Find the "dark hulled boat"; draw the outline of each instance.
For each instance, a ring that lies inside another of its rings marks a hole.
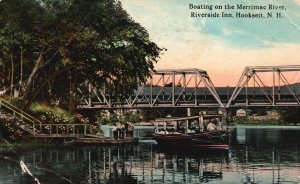
[[[157,132],[153,135],[153,139],[156,140],[159,146],[183,148],[202,149],[229,149],[229,138],[230,134],[229,130],[220,130],[216,129],[212,131],[205,131],[203,130],[191,133],[179,133],[175,131],[171,132],[166,131],[166,125],[168,122],[172,122],[176,124],[176,125],[182,121],[184,122],[186,129],[188,129],[190,120],[194,121],[195,120],[203,120],[203,117],[199,116],[193,116],[195,117],[178,118],[174,118],[167,120],[159,120],[164,123],[164,131]],[[215,116],[209,116],[209,118],[215,118]],[[200,124],[198,121],[198,125],[200,128]],[[182,132],[187,132],[186,130]],[[216,116],[219,117],[221,116]]]
[[[158,145],[163,146],[181,147],[181,148],[185,147],[192,148],[196,148],[217,149],[228,149],[229,145],[228,141],[229,135],[229,131],[225,130],[216,130],[214,131],[207,132],[193,133],[177,133],[169,134],[157,133],[153,135],[153,139],[157,141]]]

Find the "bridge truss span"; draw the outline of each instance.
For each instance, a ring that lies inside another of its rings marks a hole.
[[[226,106],[227,107],[257,107],[261,106],[263,107],[296,106],[300,106],[300,65],[289,65],[285,66],[260,66],[246,67],[243,72]]]
[[[108,94],[106,94],[104,90],[94,88],[91,86],[89,87],[90,95],[88,99],[82,99],[83,103],[79,105],[79,108],[113,108],[150,108],[187,107],[222,107],[226,106],[222,102],[207,72],[199,69],[194,68],[192,69],[168,69],[155,71],[150,78],[131,94],[125,95],[126,99],[122,102],[111,99]]]
[[[236,86],[232,87],[215,87],[207,72],[203,70],[194,68],[190,69],[168,69],[155,71],[152,75],[146,82],[142,84],[130,94],[124,94],[123,100],[118,100],[118,98],[114,98],[102,88],[97,88],[89,85],[88,92],[82,92],[82,94],[90,94],[87,96],[83,96],[81,103],[78,108],[114,109],[127,108],[134,108],[138,109],[145,108],[179,108],[183,107],[187,108],[200,107],[208,108],[211,107],[215,108],[246,107],[295,107],[300,106],[300,65],[289,65],[285,66],[253,66],[245,68]]]

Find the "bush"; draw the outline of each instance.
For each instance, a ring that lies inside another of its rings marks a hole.
[[[96,115],[97,123],[101,125],[112,125],[117,122],[119,121],[119,120],[116,114],[111,114],[109,115],[111,116],[107,117],[103,114],[101,112]]]
[[[48,106],[47,105],[36,102],[30,106],[30,112],[40,117],[43,121],[47,121],[50,123],[68,123],[72,124],[75,122],[76,118],[77,117],[73,114],[62,109],[58,107],[54,107]]]
[[[134,114],[130,112],[126,112],[125,114],[124,112],[123,120],[124,122],[128,122],[135,123],[140,122],[140,116],[138,114]]]
[[[278,120],[250,120],[239,118],[235,118],[234,120],[234,124],[237,125],[284,125],[284,123],[282,121]]]

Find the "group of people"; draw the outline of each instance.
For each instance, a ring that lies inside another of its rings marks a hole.
[[[213,120],[206,121],[200,125],[196,125],[199,123],[195,122],[191,122],[188,126],[184,124],[178,125],[176,124],[178,123],[174,123],[174,127],[172,128],[171,129],[166,127],[159,129],[157,124],[155,124],[155,132],[159,134],[166,134],[173,133],[171,134],[180,133],[196,133],[210,131],[218,130],[220,128],[218,128],[219,126],[216,120],[212,119]]]
[[[112,128],[112,131],[114,139],[122,139],[127,136],[130,135],[132,135],[133,131],[133,125],[130,123],[125,123],[117,122],[119,123],[115,123]]]
[[[215,121],[211,121],[204,123],[205,124],[201,127],[200,125],[200,127],[196,127],[194,126],[187,129],[186,133],[193,133],[207,131],[213,131],[218,129]]]

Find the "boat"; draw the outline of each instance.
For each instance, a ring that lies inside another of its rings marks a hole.
[[[156,128],[157,131],[153,134],[153,138],[159,146],[195,149],[229,149],[229,141],[230,131],[221,127],[220,121],[215,121],[220,125],[216,129],[209,131],[204,128],[204,124],[210,121],[214,121],[218,118],[219,120],[221,117],[219,114],[214,116],[197,116],[181,118],[175,118],[159,120],[155,122],[164,122],[163,129]],[[167,124],[172,125],[176,128],[171,129],[167,129]],[[178,124],[184,125],[185,127],[184,129],[178,128]],[[194,130],[190,132],[191,125]]]

